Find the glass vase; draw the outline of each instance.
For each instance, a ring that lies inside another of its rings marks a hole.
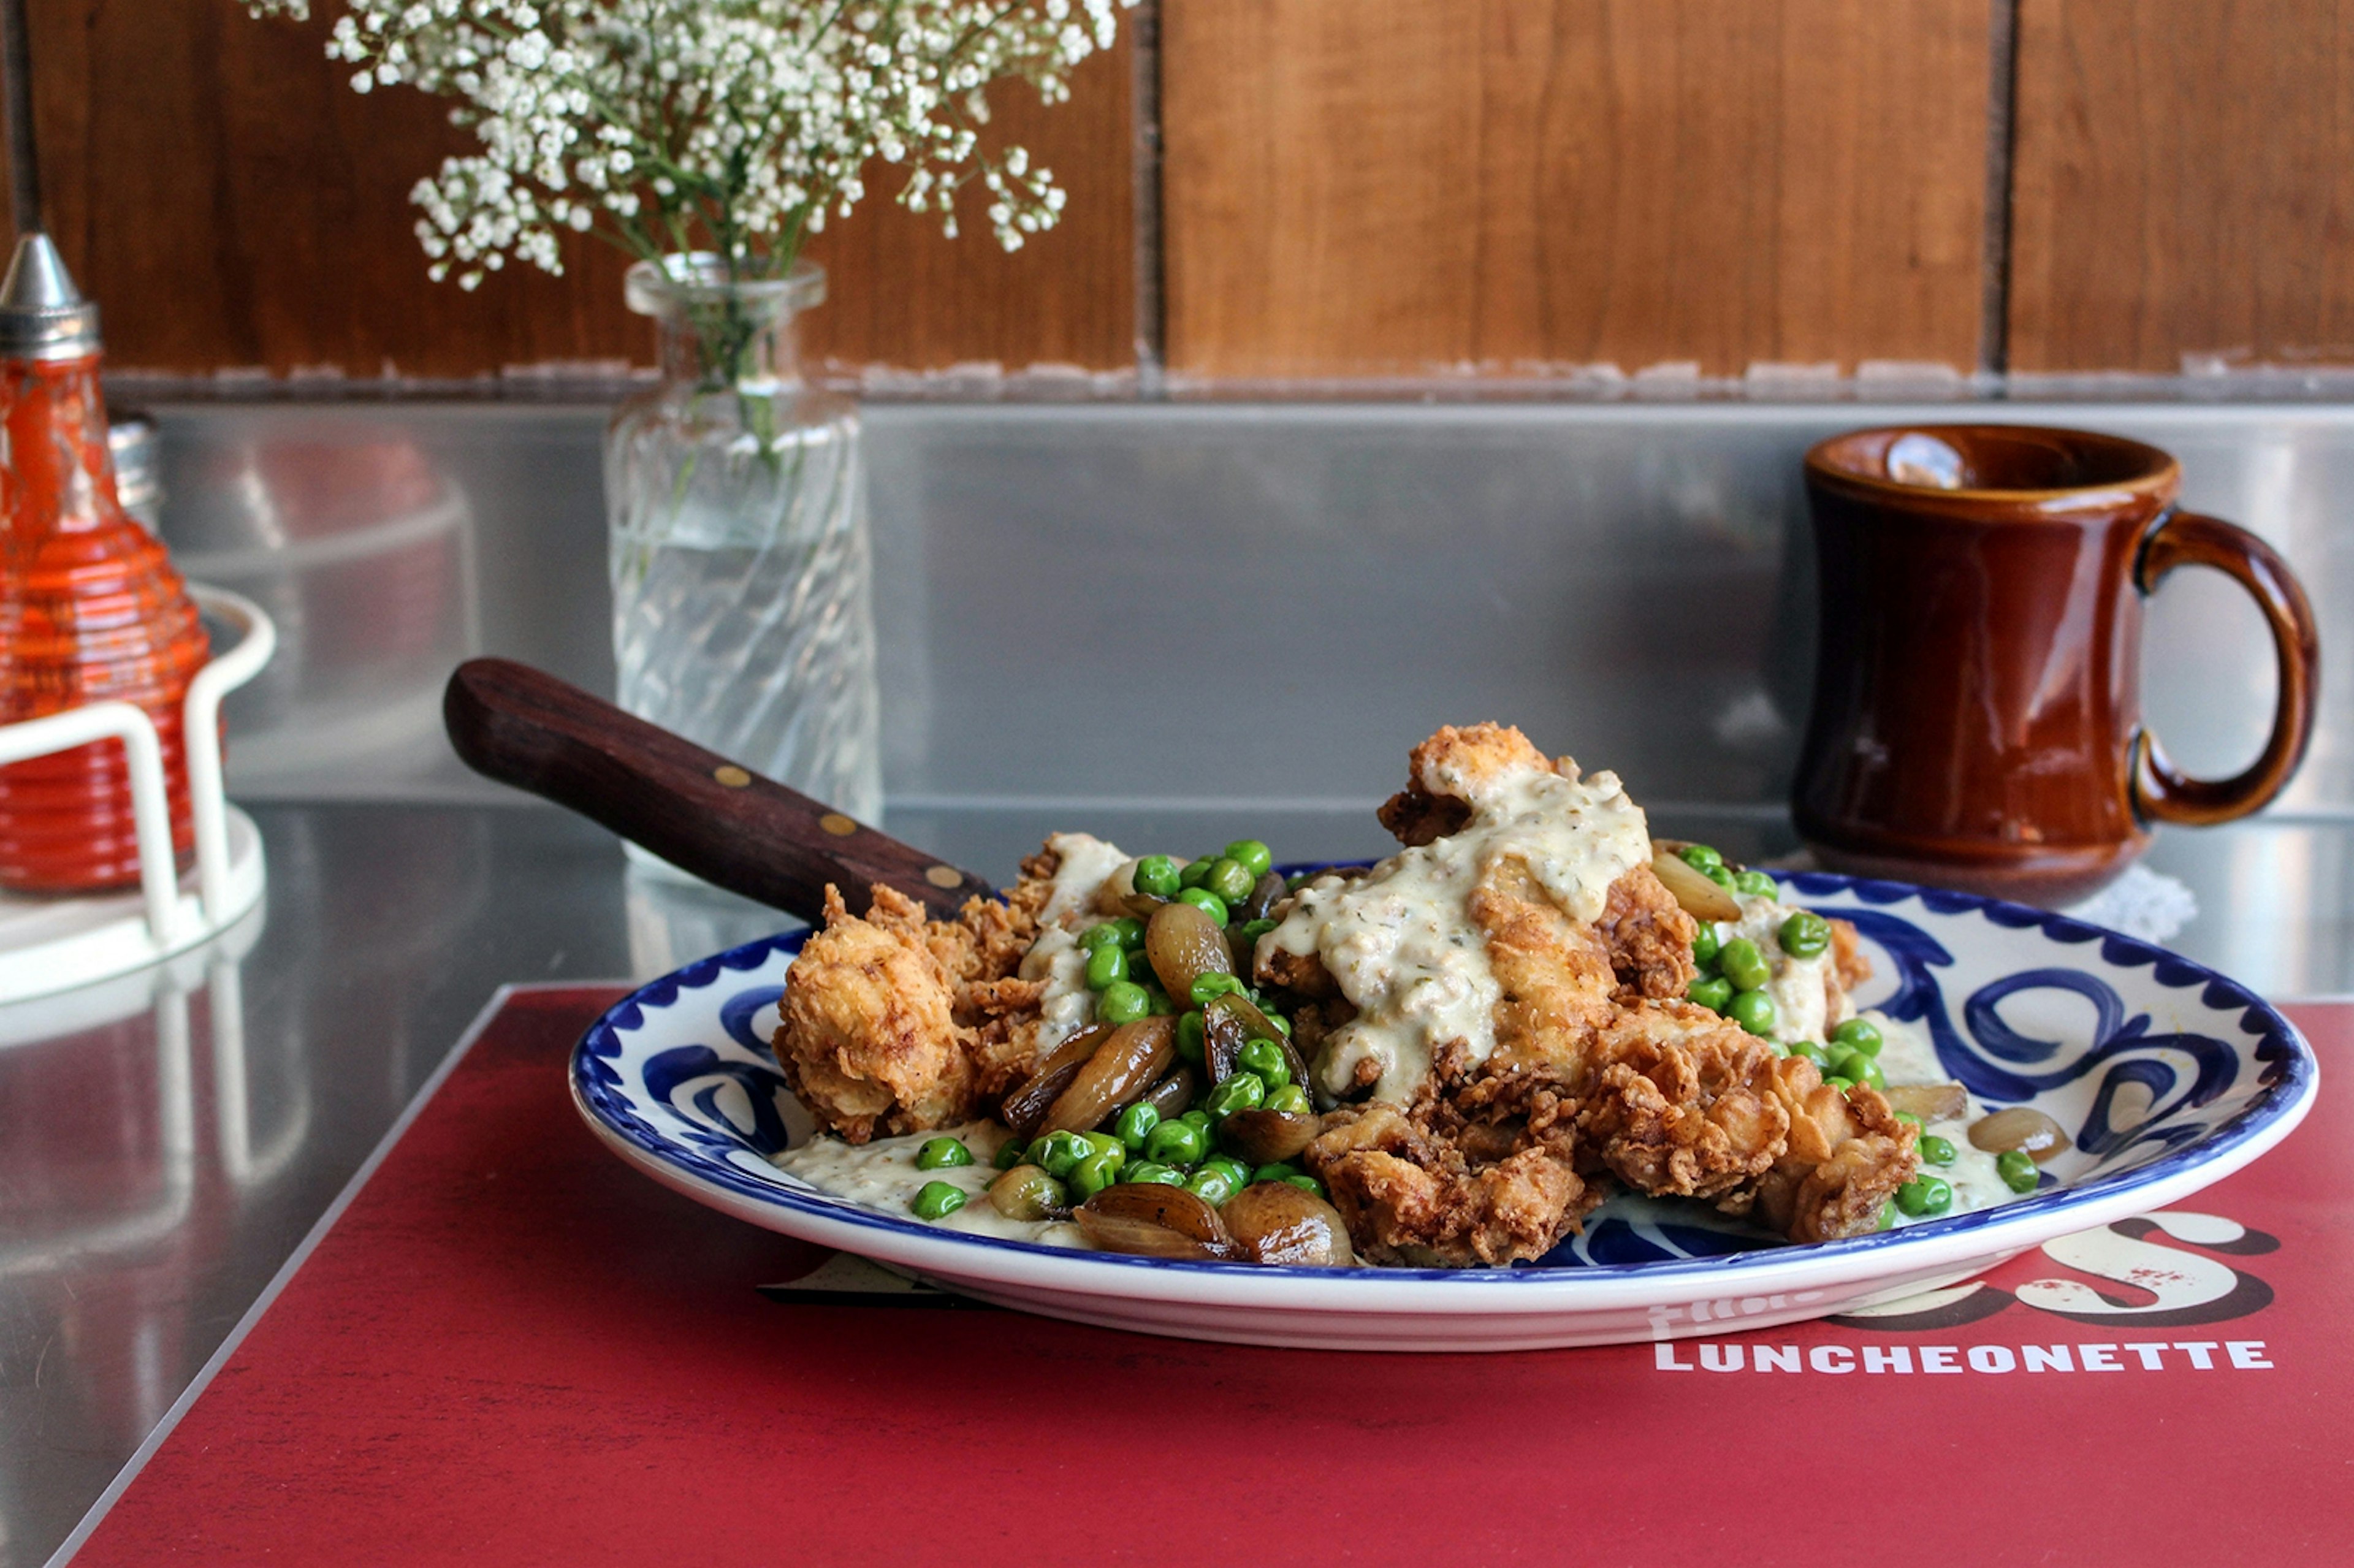
[[[619,703],[626,709],[864,821],[881,811],[875,648],[859,419],[852,403],[807,384],[796,357],[795,318],[824,298],[823,270],[804,260],[782,279],[729,280],[718,257],[696,253],[635,264],[625,280],[629,305],[659,323],[660,382],[618,408],[605,436],[605,467]]]

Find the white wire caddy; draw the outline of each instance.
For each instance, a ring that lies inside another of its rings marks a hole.
[[[249,817],[225,800],[218,719],[222,699],[259,673],[276,650],[276,629],[265,611],[241,595],[191,582],[186,591],[209,620],[240,633],[233,646],[214,655],[191,681],[182,712],[193,821],[196,863],[185,876],[176,872],[160,740],[148,715],[127,702],[101,702],[0,728],[0,767],[108,739],[120,740],[127,753],[141,873],[138,889],[83,895],[41,895],[0,892],[0,1003],[51,994],[144,969],[217,936],[260,902],[267,879],[260,835]]]

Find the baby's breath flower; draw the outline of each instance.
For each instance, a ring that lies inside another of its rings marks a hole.
[[[994,235],[1009,251],[1057,222],[1067,196],[1019,145],[981,154],[990,84],[1018,77],[1048,103],[1067,100],[1070,72],[1088,56],[1113,46],[1116,11],[1136,0],[895,0],[891,5],[803,0],[347,0],[325,46],[329,58],[355,66],[355,91],[403,84],[457,101],[451,118],[474,131],[481,151],[451,158],[412,191],[430,276],[473,289],[511,257],[559,273],[558,235],[602,223],[643,256],[705,247],[772,273],[790,268],[803,239],[863,200],[870,161],[903,169],[896,199],[913,211],[938,213],[946,234],[957,235],[956,193],[979,180]],[[255,16],[307,19],[310,0],[245,0]]]

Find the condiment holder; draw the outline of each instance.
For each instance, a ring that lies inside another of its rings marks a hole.
[[[253,679],[268,662],[277,644],[274,625],[258,605],[227,590],[190,583],[186,590],[208,619],[239,633],[233,646],[211,658],[191,681],[182,709],[195,839],[195,865],[185,876],[176,870],[161,745],[154,722],[132,703],[101,702],[0,727],[0,767],[108,739],[120,740],[129,757],[141,879],[136,890],[69,896],[0,894],[0,1004],[56,992],[140,969],[214,938],[261,902],[266,878],[260,833],[249,817],[225,799],[219,729],[219,706],[226,694]]]

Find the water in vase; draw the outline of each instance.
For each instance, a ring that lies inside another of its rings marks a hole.
[[[620,705],[630,711],[865,821],[877,820],[881,801],[870,563],[856,415],[843,407],[814,420],[786,419],[780,431],[742,417],[725,396],[691,413],[678,407],[624,408],[608,440],[610,563]]]

